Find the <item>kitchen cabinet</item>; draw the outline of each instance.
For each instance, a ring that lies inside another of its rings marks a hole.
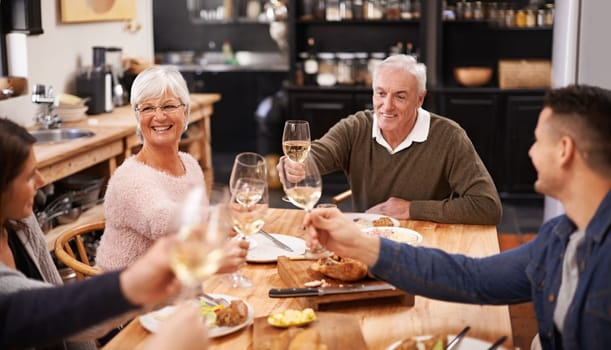
[[[496,146],[495,144],[498,119],[497,112],[499,108],[498,97],[495,93],[476,93],[467,91],[463,91],[443,93],[440,97],[441,101],[439,111],[442,116],[447,116],[460,124],[467,133],[479,155],[494,179],[498,179],[497,172],[497,167],[495,163]],[[499,184],[497,180],[497,188]]]
[[[257,149],[257,124],[255,118],[255,112],[259,104],[265,97],[273,95],[282,89],[282,84],[287,75],[286,71],[256,70],[250,70],[224,71],[216,72],[200,70],[183,70],[181,72],[188,84],[190,91],[196,93],[218,93],[222,95],[222,99],[215,104],[215,117],[211,124],[212,140],[212,146],[215,152],[237,152],[252,151]],[[281,141],[277,140],[278,148]]]
[[[534,136],[534,130],[536,126],[539,114],[542,108],[543,102],[541,95],[525,95],[521,96],[509,95],[507,99],[505,119],[505,127],[504,144],[503,148],[505,164],[504,171],[504,178],[502,190],[507,193],[529,193],[533,191],[533,185],[536,178],[536,172],[528,154],[529,149],[533,142]]]

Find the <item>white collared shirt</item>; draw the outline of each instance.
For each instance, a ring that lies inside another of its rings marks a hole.
[[[376,141],[380,145],[387,149],[390,154],[395,154],[411,146],[412,142],[423,142],[427,140],[430,127],[430,113],[422,108],[419,108],[417,117],[413,128],[404,140],[394,149],[390,146],[384,138],[378,124],[376,115],[374,113],[372,132],[372,136]]]

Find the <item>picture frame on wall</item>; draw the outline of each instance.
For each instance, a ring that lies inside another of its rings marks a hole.
[[[60,19],[62,23],[75,23],[105,21],[118,21],[131,20],[136,17],[136,0],[80,0],[76,1],[72,0],[60,0]]]

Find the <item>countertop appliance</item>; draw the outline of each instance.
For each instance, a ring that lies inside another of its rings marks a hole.
[[[611,13],[611,1],[576,0],[555,1],[556,10],[554,21],[552,64],[552,87],[559,87],[574,83],[593,85],[611,89],[611,70],[607,67],[611,61],[611,47],[606,44],[608,40],[607,36],[611,25],[608,18]],[[559,201],[546,196],[544,210],[544,221],[560,214],[565,211]]]

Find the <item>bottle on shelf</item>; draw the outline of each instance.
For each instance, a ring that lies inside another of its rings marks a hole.
[[[353,9],[353,1],[351,0],[340,0],[339,3],[339,16],[341,21],[351,20],[354,18]]]
[[[317,76],[319,71],[319,66],[314,38],[311,37],[307,39],[307,56],[304,62],[304,81],[306,85],[315,85]]]
[[[332,86],[336,85],[337,81],[337,65],[335,59],[335,54],[330,52],[322,52],[318,54],[319,62],[319,68],[317,76],[316,81],[319,86]]]
[[[358,20],[362,20],[363,18],[363,13],[364,9],[363,0],[353,0],[353,11],[352,9],[353,15],[353,19]]]

